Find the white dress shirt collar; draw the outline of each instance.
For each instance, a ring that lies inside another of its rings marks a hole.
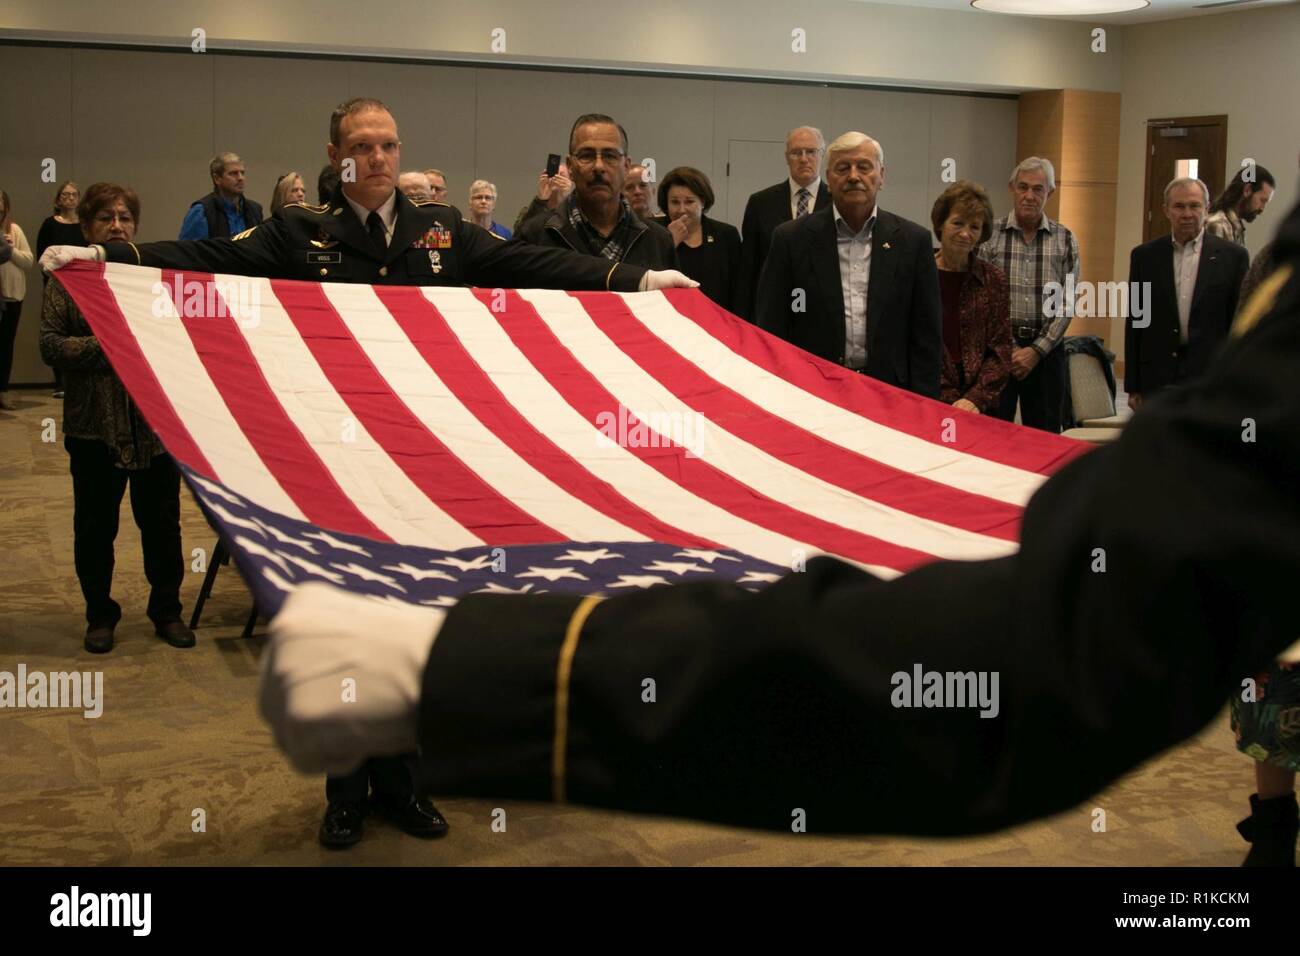
[[[387,239],[391,241],[396,217],[396,202],[397,190],[395,189],[386,201],[377,210],[384,224]],[[364,228],[365,227],[370,213],[366,208],[352,199],[344,192],[343,197],[351,207]]]
[[[865,221],[862,230],[858,230],[860,234],[863,230],[873,230],[875,221],[878,214],[878,204],[876,204]],[[832,201],[833,215],[838,233],[840,223],[843,222],[846,229],[851,229],[851,227],[840,213],[838,209]]]

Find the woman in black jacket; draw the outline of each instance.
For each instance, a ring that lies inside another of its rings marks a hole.
[[[665,175],[658,188],[658,204],[665,214],[655,218],[672,234],[681,271],[701,284],[701,290],[713,301],[729,311],[735,311],[741,257],[741,238],[737,229],[730,224],[709,218],[705,214],[713,205],[715,196],[708,178],[701,170],[681,165]]]

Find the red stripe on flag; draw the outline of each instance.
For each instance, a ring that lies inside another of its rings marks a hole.
[[[883,505],[949,526],[1010,541],[1018,541],[1022,508],[909,473],[846,449],[773,414],[715,380],[659,338],[635,316],[621,297],[576,295],[595,323],[625,354],[685,404],[747,442],[783,462],[831,484]]]
[[[534,427],[513,406],[471,356],[434,305],[416,287],[376,286],[374,291],[425,360],[466,408],[489,430],[530,465],[570,495],[651,540],[716,550],[721,545],[670,525],[627,499],[616,487],[594,475]],[[487,304],[487,290],[475,293]]]
[[[246,341],[219,295],[213,295],[220,311],[213,317],[185,316],[184,283],[188,280],[199,284],[206,294],[211,275],[164,270],[162,279],[198,355],[235,420],[266,467],[310,522],[322,527],[385,541],[392,541],[343,492],[330,471],[285,412]],[[181,281],[182,299],[175,302],[176,281]]]
[[[418,488],[453,519],[489,544],[534,544],[561,541],[565,537],[508,500],[446,447],[410,410],[379,371],[339,315],[320,284],[276,280],[272,287],[328,379],[371,435]]]
[[[840,526],[800,511],[759,492],[699,458],[690,458],[679,444],[656,447],[627,447],[628,451],[694,495],[752,523],[834,554],[903,571],[934,560],[935,556]],[[604,413],[622,417],[618,400],[569,352],[537,314],[533,306],[513,292],[507,292],[506,310],[497,315],[501,325],[524,355],[570,405],[588,420],[594,431],[599,431],[598,416]],[[626,410],[629,433],[639,422],[630,410]]]
[[[52,280],[63,284],[88,322],[120,380],[130,383],[129,393],[152,430],[156,433],[172,456],[203,475],[216,480],[220,478],[181,419],[131,330],[105,277],[103,264],[73,263],[60,270]]]
[[[663,291],[674,308],[734,352],[763,369],[828,402],[900,432],[971,455],[1047,476],[1090,449],[1090,445],[992,418],[970,414],[955,415],[952,406],[902,390],[820,358],[795,347],[730,314],[693,290],[676,289]],[[943,419],[951,416],[961,423],[954,441],[945,443]]]

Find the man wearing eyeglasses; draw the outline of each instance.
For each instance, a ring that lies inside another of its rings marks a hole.
[[[773,233],[779,225],[827,207],[832,202],[829,189],[818,174],[826,146],[822,133],[817,128],[805,126],[791,130],[786,139],[784,153],[789,173],[786,180],[752,194],[747,202],[742,225],[742,260],[737,302],[738,314],[755,322],[754,301],[759,279],[770,248]]]
[[[622,193],[631,167],[626,134],[622,127],[608,115],[591,113],[579,117],[572,127],[567,163],[575,187],[572,195],[561,201],[551,213],[526,220],[515,239],[542,246],[569,249],[617,263],[656,269],[677,269],[675,247],[669,232],[657,223],[641,219],[628,204]]]

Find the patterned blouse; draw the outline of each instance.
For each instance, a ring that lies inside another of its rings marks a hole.
[[[962,398],[971,402],[984,414],[996,406],[1009,376],[1012,347],[1007,276],[997,267],[972,255],[961,286],[958,316],[960,331],[961,355],[954,355],[945,346],[942,362],[940,400],[948,404]],[[953,318],[945,314],[945,324]]]
[[[155,457],[166,453],[162,444],[146,423],[108,362],[90,327],[57,278],[53,276],[46,286],[41,317],[40,350],[44,362],[64,374],[64,436],[100,441],[113,451],[116,466],[129,470],[147,469]]]

